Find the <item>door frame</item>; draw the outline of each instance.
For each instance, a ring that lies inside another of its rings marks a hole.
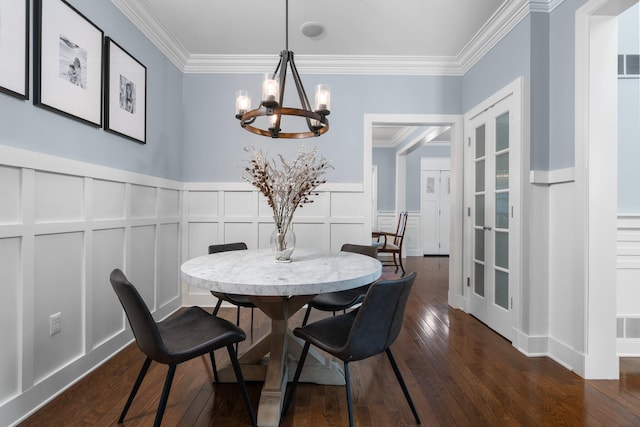
[[[364,201],[371,200],[372,178],[372,159],[373,139],[372,132],[373,126],[382,124],[433,125],[451,126],[451,173],[452,185],[450,231],[449,283],[448,304],[454,308],[464,308],[463,255],[463,238],[462,233],[464,216],[463,169],[463,116],[446,114],[364,114],[364,149],[363,156],[364,162],[363,169],[364,173],[363,182]],[[372,206],[367,201],[364,205],[364,220],[363,241],[370,241]]]
[[[578,248],[582,250],[581,263],[576,272],[577,278],[585,287],[583,304],[585,316],[584,335],[585,348],[583,366],[577,368],[579,374],[585,378],[614,379],[619,377],[619,358],[616,351],[616,292],[611,292],[611,278],[616,278],[617,190],[617,173],[610,173],[617,170],[617,149],[612,149],[612,144],[601,144],[603,140],[614,141],[617,148],[617,124],[617,72],[613,71],[616,79],[611,79],[612,71],[605,66],[607,57],[617,54],[617,16],[635,3],[639,0],[591,0],[575,11],[575,172],[577,212],[584,212],[577,219]]]
[[[523,233],[526,222],[526,210],[523,202],[526,198],[526,186],[528,182],[529,160],[529,89],[528,82],[523,77],[519,77],[468,111],[464,116],[464,142],[467,149],[471,136],[470,121],[505,98],[513,97],[513,112],[516,119],[514,134],[517,140],[511,145],[511,149],[518,151],[519,165],[518,176],[517,184],[510,192],[510,202],[514,210],[513,217],[517,219],[516,224],[510,231],[510,239],[514,238],[517,244],[515,257],[509,259],[510,279],[514,279],[510,290],[512,301],[510,309],[511,326],[513,330],[510,338],[513,344],[517,346],[517,336],[522,324],[522,287],[524,282],[523,253]],[[464,188],[465,196],[465,209],[463,238],[464,244],[464,268],[463,272],[465,280],[464,305],[465,312],[469,312],[471,288],[471,270],[473,266],[473,228],[470,202],[473,195],[473,190],[465,178]],[[474,159],[465,156],[464,163],[466,176],[471,175],[471,163]]]

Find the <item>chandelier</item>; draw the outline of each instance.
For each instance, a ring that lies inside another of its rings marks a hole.
[[[286,0],[285,29],[286,47],[280,54],[280,59],[273,74],[266,73],[262,85],[262,94],[259,107],[251,110],[251,97],[248,91],[240,90],[236,92],[236,116],[243,128],[253,133],[274,138],[304,138],[321,135],[327,132],[329,128],[329,123],[326,116],[330,114],[330,90],[328,85],[322,84],[317,85],[315,93],[315,101],[312,109],[294,62],[294,53],[288,48],[288,0]],[[291,71],[300,102],[301,108],[284,107],[283,104],[288,67]],[[282,118],[286,116],[298,117],[306,120],[306,130],[283,132],[281,128]],[[262,122],[262,128],[255,120],[264,116],[267,120]]]

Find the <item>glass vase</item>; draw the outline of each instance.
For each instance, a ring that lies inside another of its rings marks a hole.
[[[277,226],[275,228],[270,237],[270,245],[274,253],[275,261],[278,262],[291,262],[291,256],[294,250],[296,241],[295,233],[293,231],[292,224],[288,222],[288,226],[280,230]]]

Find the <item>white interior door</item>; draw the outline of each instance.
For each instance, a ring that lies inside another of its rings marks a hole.
[[[428,255],[449,255],[450,194],[451,190],[450,170],[421,170],[421,220],[423,247],[423,254]]]
[[[511,231],[519,226],[514,216],[514,201],[519,199],[519,160],[518,114],[514,112],[513,96],[509,96],[469,120],[466,127],[469,140],[467,151],[469,211],[469,226],[471,239],[469,308],[471,313],[509,340],[513,340],[513,331],[511,311],[513,307],[513,288],[519,274],[509,262],[516,258],[519,245],[519,234]]]

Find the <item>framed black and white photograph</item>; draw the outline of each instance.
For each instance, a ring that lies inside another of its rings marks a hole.
[[[29,94],[29,4],[30,0],[0,0],[0,91],[21,99],[29,99]]]
[[[105,116],[104,129],[140,143],[146,144],[146,67],[137,60],[108,36],[105,40]]]
[[[35,48],[34,67],[34,104],[98,127],[102,125],[103,47],[103,31],[64,0],[35,0],[35,29],[34,44]]]

